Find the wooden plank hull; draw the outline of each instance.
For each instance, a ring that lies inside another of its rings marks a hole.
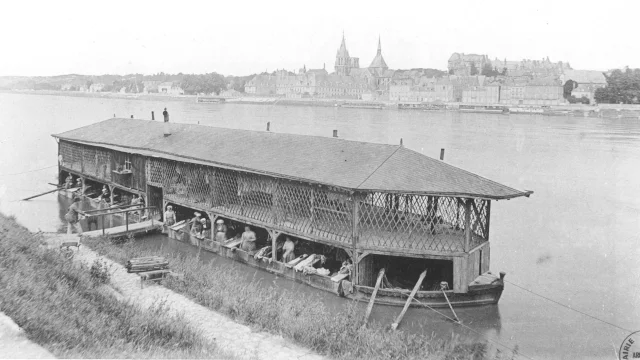
[[[209,239],[201,240],[190,234],[182,231],[176,231],[169,228],[168,235],[172,239],[197,246],[205,250],[247,265],[251,267],[260,269],[294,281],[350,299],[369,302],[373,288],[362,286],[353,286],[350,281],[344,280],[333,282],[330,276],[324,276],[316,274],[310,274],[306,275],[291,268],[286,267],[284,263],[273,261],[267,258],[255,259],[254,256],[238,248],[229,248]],[[465,293],[456,293],[447,290],[447,295],[453,307],[463,307],[493,304],[497,303],[502,293],[504,286],[502,280],[488,285],[469,285],[469,290]],[[445,297],[441,291],[418,291],[411,305],[413,307],[448,307]],[[375,299],[376,304],[399,306],[403,306],[411,290],[400,290],[380,289]]]

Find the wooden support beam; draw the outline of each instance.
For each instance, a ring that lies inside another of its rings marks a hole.
[[[427,270],[424,270],[420,275],[420,276],[413,289],[402,311],[399,315],[396,320],[391,326],[392,330],[396,330],[409,307],[414,297],[421,285],[427,273]]]
[[[86,189],[85,178],[81,176],[80,178],[81,180],[82,186],[81,193],[83,196],[86,192]]]
[[[379,272],[373,292],[370,299],[369,304],[366,310],[364,321],[362,327],[366,327],[368,320],[374,304],[375,302],[375,298],[376,296],[385,272],[385,268],[381,268]]]
[[[470,247],[472,230],[471,227],[471,207],[472,199],[467,199],[465,202],[465,233],[464,252],[468,252]]]
[[[358,277],[358,264],[359,260],[358,251],[358,243],[359,231],[358,227],[359,219],[359,200],[356,194],[352,194],[352,241],[353,255],[355,255],[354,261],[353,268],[354,275],[351,280],[356,286],[359,282]]]
[[[268,231],[271,237],[272,242],[271,247],[272,245],[272,259],[273,261],[277,261],[277,253],[276,249],[277,243],[277,239],[281,232],[274,230],[268,229]]]
[[[359,262],[366,257],[366,256],[371,254],[371,252],[366,251],[364,252],[358,256],[357,261],[357,263],[361,263]]]

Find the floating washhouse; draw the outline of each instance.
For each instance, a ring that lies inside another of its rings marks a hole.
[[[198,125],[115,118],[52,136],[59,141],[59,168],[61,181],[70,174],[99,186],[107,185],[110,190],[143,196],[146,204],[163,210],[171,203],[183,221],[198,210],[213,223],[222,218],[230,231],[250,224],[258,236],[258,248],[269,246],[277,250],[286,237],[297,240],[295,256],[322,255],[329,273],[310,273],[282,262],[281,253],[275,250],[266,258],[217,241],[213,231],[204,238],[195,238],[184,225],[169,229],[170,236],[255,267],[347,297],[367,301],[372,294],[380,268],[387,270],[375,302],[387,304],[404,304],[419,275],[426,269],[428,274],[414,297],[418,305],[447,306],[444,293],[453,306],[464,306],[497,303],[504,286],[502,277],[490,273],[490,218],[492,201],[528,196],[533,192],[517,190],[397,145],[377,144],[335,138],[220,128]],[[345,260],[353,262],[346,276],[333,276]],[[239,236],[237,232],[225,235],[229,240]]]

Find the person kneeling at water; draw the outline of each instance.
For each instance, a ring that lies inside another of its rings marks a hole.
[[[227,227],[224,223],[224,220],[220,219],[219,218],[216,222],[215,235],[215,240],[220,243],[224,243],[227,239],[226,237]]]
[[[242,244],[241,249],[248,252],[254,251],[256,248],[256,234],[251,229],[249,225],[245,226],[245,231],[242,235]]]
[[[295,259],[295,255],[294,251],[297,241],[293,241],[288,237],[287,237],[283,247],[284,254],[283,255],[282,262],[287,263]]]

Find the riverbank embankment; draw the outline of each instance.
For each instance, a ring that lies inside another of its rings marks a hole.
[[[100,262],[90,264],[68,260],[55,248],[46,248],[42,233],[32,233],[17,223],[14,218],[0,214],[0,289],[0,311],[10,317],[24,332],[26,338],[44,348],[54,356],[65,358],[230,358],[219,350],[214,341],[205,337],[179,315],[170,313],[162,302],[155,302],[152,307],[143,308],[119,295],[118,285],[110,281],[110,269]],[[20,345],[20,339],[13,338],[15,347]]]

